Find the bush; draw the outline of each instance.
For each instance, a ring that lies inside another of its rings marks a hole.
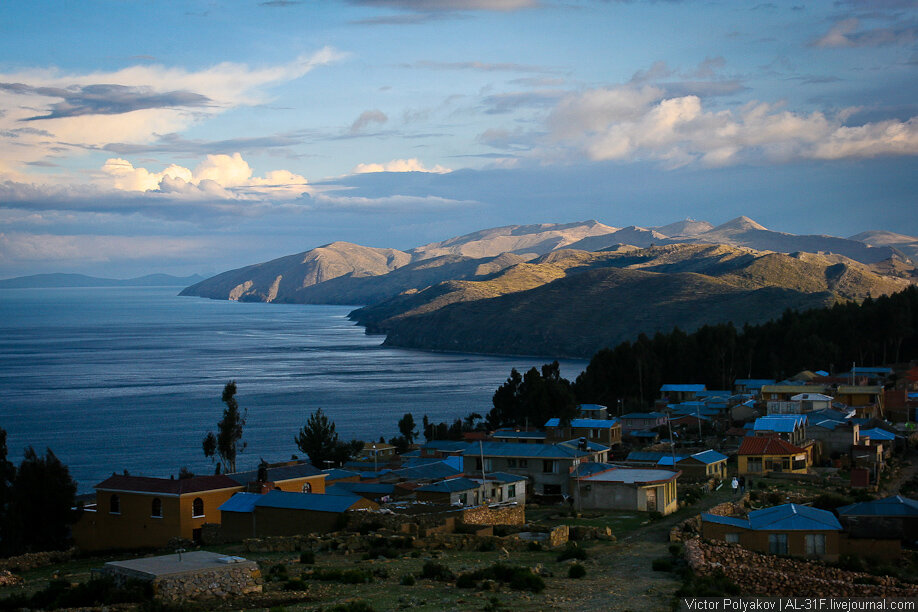
[[[447,566],[431,561],[426,561],[422,569],[421,578],[442,581],[450,581],[454,579],[454,574]]]
[[[680,542],[674,542],[668,545],[668,550],[673,557],[681,558],[684,554],[684,544]]]
[[[673,570],[674,564],[672,558],[668,557],[662,557],[653,560],[652,565],[652,569],[655,571],[663,571],[668,572]]]
[[[583,578],[586,574],[586,568],[582,564],[575,562],[569,567],[568,574],[568,578],[573,579],[578,579]]]
[[[723,572],[719,570],[712,574],[707,576],[699,576],[688,570],[685,575],[685,581],[683,585],[676,593],[676,597],[720,597],[732,595],[740,595],[740,588],[728,578]]]
[[[557,561],[560,562],[571,559],[584,560],[588,557],[586,551],[575,544],[569,542],[565,549],[558,555]]]
[[[100,577],[72,587],[69,582],[61,580],[52,580],[46,588],[31,595],[15,594],[0,601],[0,609],[49,609],[87,607],[124,603],[146,602],[153,598],[152,586],[146,581],[130,580],[119,588],[111,577]]]
[[[478,547],[478,552],[491,552],[496,550],[496,543],[492,540],[486,540],[481,542],[481,543]]]
[[[492,566],[463,574],[457,578],[456,585],[460,588],[472,588],[481,580],[489,579],[508,584],[511,588],[538,593],[545,589],[545,583],[542,578],[527,568],[505,565],[499,562]]]
[[[413,586],[416,584],[416,580],[412,574],[404,574],[400,580],[400,584],[404,586]]]
[[[346,584],[357,584],[370,583],[373,579],[373,575],[366,571],[358,569],[348,569],[344,570],[336,568],[331,568],[327,569],[320,569],[315,571],[311,574],[304,574],[303,577],[328,582],[340,582]]]
[[[825,510],[835,510],[836,508],[854,503],[853,499],[849,497],[835,493],[823,493],[817,497],[813,502],[813,507]]]
[[[536,541],[530,541],[527,545],[527,550],[531,552],[540,552],[544,550],[544,549],[541,543]]]
[[[375,609],[366,602],[362,600],[358,600],[356,601],[352,601],[337,605],[327,609],[327,612],[375,612]]]
[[[283,589],[286,591],[301,591],[306,589],[306,585],[301,578],[296,578],[285,581]]]
[[[271,581],[286,581],[288,578],[288,572],[286,567],[284,564],[278,563],[270,567],[268,571],[268,579]]]
[[[310,550],[306,550],[301,552],[299,560],[300,563],[303,564],[311,565],[315,563],[315,555],[314,551]]]

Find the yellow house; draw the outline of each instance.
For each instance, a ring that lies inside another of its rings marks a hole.
[[[762,475],[772,472],[806,473],[809,466],[809,454],[806,450],[776,437],[747,436],[743,440],[737,453],[738,473],[744,475]]]
[[[856,410],[858,418],[883,418],[884,412],[884,398],[883,387],[878,385],[839,385],[834,395],[836,400]]]
[[[264,464],[255,470],[228,474],[229,477],[252,492],[263,492],[261,484],[265,490],[277,489],[289,492],[316,493],[320,494],[325,493],[327,474],[322,472],[306,461],[291,460],[287,462]]]
[[[203,523],[221,523],[219,506],[244,488],[237,482],[226,475],[201,476],[184,479],[170,479],[120,475],[114,475],[96,485],[96,503],[87,505],[73,529],[75,544],[82,550],[96,550],[165,547],[173,537],[199,541]]]

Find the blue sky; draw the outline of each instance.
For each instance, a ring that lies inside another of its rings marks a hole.
[[[214,273],[343,239],[371,246],[406,248],[496,225],[596,219],[611,226],[661,225],[687,217],[720,223],[744,214],[774,230],[847,236],[871,228],[918,236],[918,2],[907,0],[808,2],[549,0],[350,0],[44,2],[0,2],[0,272],[0,277],[57,271],[124,277],[153,272]]]

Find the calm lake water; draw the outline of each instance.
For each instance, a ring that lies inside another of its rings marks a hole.
[[[435,422],[491,410],[491,395],[515,367],[521,370],[540,365],[551,358],[499,357],[437,353],[381,347],[381,336],[369,336],[345,317],[352,307],[283,305],[218,301],[176,295],[181,287],[167,288],[105,288],[21,289],[0,291],[0,426],[8,432],[9,457],[17,464],[25,447],[51,448],[69,467],[83,493],[114,471],[166,477],[185,466],[200,474],[212,473],[213,466],[201,453],[201,438],[216,426],[225,405],[219,400],[225,382],[236,379],[240,406],[249,410],[244,439],[249,445],[238,461],[239,469],[253,469],[260,458],[277,462],[299,452],[292,440],[310,413],[321,407],[336,424],[341,438],[375,439],[397,435],[397,422],[405,412],[412,412],[418,424],[425,413]],[[562,375],[573,379],[586,365],[586,361],[562,361]]]

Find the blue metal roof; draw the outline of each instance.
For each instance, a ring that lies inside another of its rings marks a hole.
[[[252,512],[257,501],[261,498],[261,494],[240,492],[235,494],[218,508],[222,512]]]
[[[702,513],[701,516],[702,521],[712,523],[732,526],[747,529],[749,529],[749,524],[747,520],[742,518],[723,516],[706,513]]]
[[[274,467],[268,467],[266,482],[278,482],[320,475],[322,472],[309,463],[304,462],[299,464]],[[257,480],[258,469],[244,472],[239,472],[227,475],[237,482],[244,485]]]
[[[445,480],[419,487],[414,491],[427,492],[432,492],[451,493],[461,491],[466,491],[479,488],[480,483],[467,478],[461,477]]]
[[[711,449],[703,451],[691,455],[692,458],[707,464],[713,464],[728,459],[728,457],[714,450]]]
[[[732,390],[705,390],[696,394],[700,397],[729,397],[733,395]]]
[[[526,444],[491,442],[482,442],[480,450],[481,454],[490,457],[498,456],[507,457],[532,458],[572,458],[592,455],[592,451],[581,451],[576,448],[576,444],[571,446],[563,444]],[[467,456],[474,457],[479,455],[479,444],[470,444]]]
[[[576,428],[610,428],[614,426],[618,423],[618,419],[598,419],[576,418],[578,419],[571,419],[570,426]],[[551,418],[545,423],[544,427],[556,427],[560,426],[560,419],[556,418]]]
[[[789,530],[801,531],[842,530],[841,526],[834,514],[829,511],[790,503],[754,511],[749,513],[748,518],[750,529],[757,530],[780,531]]]
[[[734,383],[737,386],[744,386],[750,389],[761,389],[762,386],[775,384],[776,381],[773,379],[736,379]]]
[[[632,451],[626,456],[626,461],[641,462],[651,462],[655,463],[667,453],[652,451]]]
[[[545,439],[547,434],[543,431],[517,431],[513,429],[508,429],[498,429],[492,433],[492,437],[499,438],[535,439]]]
[[[625,414],[620,418],[625,419],[655,419],[665,418],[664,414],[657,412],[650,412],[646,413],[636,412]]]
[[[431,462],[429,459],[425,464],[394,470],[385,476],[386,480],[394,479],[404,481],[437,480],[447,478],[459,474],[461,470],[450,464],[445,461],[439,460]]]
[[[704,391],[706,387],[704,384],[665,384],[661,386],[660,392],[695,392]]]
[[[628,435],[632,437],[647,438],[653,438],[659,436],[656,432],[641,430],[633,430]]]
[[[588,411],[605,410],[609,409],[606,406],[597,404],[581,404],[577,407],[582,411]]]
[[[344,494],[354,494],[364,496],[368,494],[372,496],[383,495],[390,495],[394,493],[394,485],[390,483],[376,483],[354,482],[341,482],[330,487],[326,488],[326,494],[335,494],[339,495]],[[334,492],[329,491],[334,488]]]
[[[614,464],[594,462],[583,462],[572,471],[572,476],[579,477],[586,476],[618,467],[622,467],[622,466]]]
[[[861,430],[859,435],[868,437],[872,440],[886,441],[890,441],[894,440],[896,436],[894,433],[878,428],[871,428],[873,429]]]
[[[883,499],[857,503],[837,508],[837,512],[841,515],[862,516],[885,516],[889,517],[902,516],[918,516],[918,501],[898,495],[883,498]]]
[[[760,417],[755,420],[753,427],[754,431],[769,431],[781,433],[793,433],[795,429],[806,424],[807,420],[806,416],[798,415],[773,415],[771,416]]]
[[[494,480],[503,483],[519,482],[527,479],[525,476],[503,472],[493,472],[491,473],[486,473],[487,480]]]
[[[351,478],[359,475],[359,473],[353,471],[336,468],[325,470],[326,476],[327,474],[326,482],[338,480],[345,478]]]
[[[272,490],[256,501],[255,507],[305,510],[327,512],[344,512],[362,499],[356,495],[334,495],[288,492],[277,490]]]
[[[447,452],[464,451],[468,447],[469,443],[464,441],[450,440],[434,440],[426,442],[422,447],[422,450],[427,449]]]

